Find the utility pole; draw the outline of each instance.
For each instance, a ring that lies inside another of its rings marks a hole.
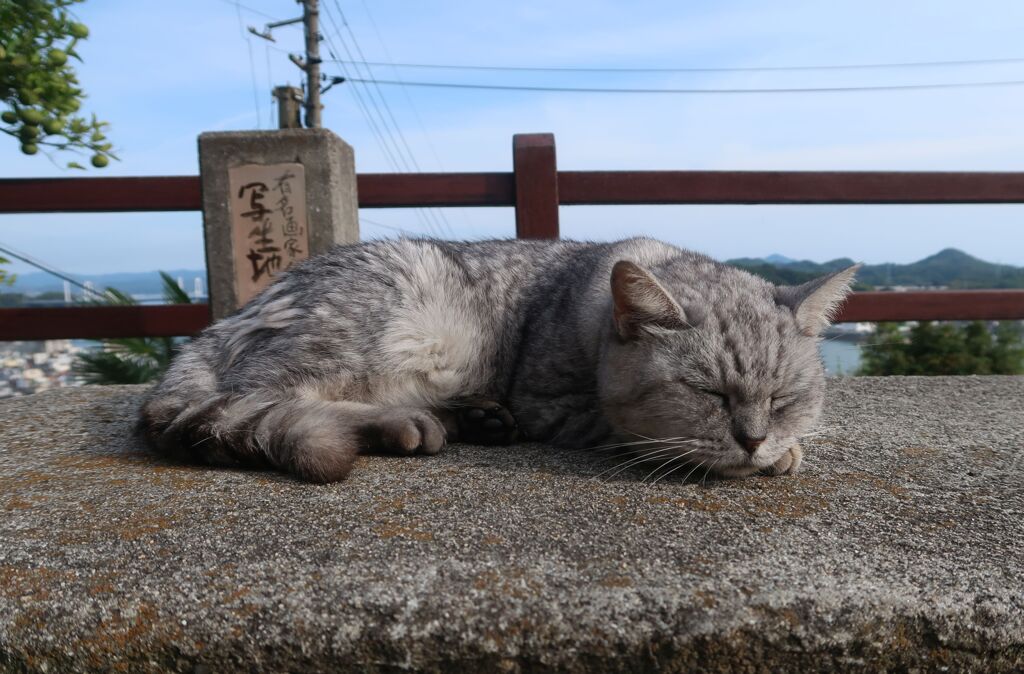
[[[306,74],[305,123],[308,128],[321,128],[320,82],[321,78],[320,69],[319,41],[320,41],[318,0],[297,0],[303,7],[303,16],[296,18],[266,24],[263,32],[259,32],[252,26],[247,27],[250,33],[274,43],[272,28],[303,22],[306,55],[305,59],[296,54],[289,54],[289,59]],[[275,87],[273,94],[279,103],[279,128],[301,128],[301,122],[296,121],[297,110],[291,102],[297,89],[290,87]]]
[[[307,78],[306,105],[306,126],[310,128],[321,128],[320,79],[320,66],[319,45],[320,37],[318,25],[319,21],[318,0],[304,0],[303,5],[303,17],[306,52],[306,65],[305,69]]]

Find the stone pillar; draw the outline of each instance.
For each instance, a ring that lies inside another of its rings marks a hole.
[[[270,283],[291,264],[325,251],[337,243],[353,243],[359,241],[357,185],[352,147],[326,129],[293,129],[273,131],[213,132],[199,135],[199,149],[206,256],[212,319],[217,320],[233,312]]]

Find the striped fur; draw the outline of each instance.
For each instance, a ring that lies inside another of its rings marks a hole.
[[[848,287],[853,270],[801,288],[779,289],[746,273],[658,241],[643,238],[605,244],[564,241],[493,241],[466,243],[403,239],[342,246],[297,266],[235,314],[216,323],[185,347],[142,406],[139,431],[155,451],[189,462],[282,469],[309,481],[328,482],[344,478],[361,450],[436,453],[454,431],[450,413],[469,397],[501,401],[514,414],[525,437],[568,446],[584,446],[631,433],[660,437],[694,436],[702,449],[692,457],[714,462],[722,473],[741,474],[775,466],[818,416],[823,378],[815,337]],[[763,449],[749,458],[734,438],[743,432],[768,434]],[[708,411],[708,389],[736,398],[735,408]],[[770,399],[786,398],[786,413],[772,413]],[[612,267],[627,260],[629,273],[614,281]]]

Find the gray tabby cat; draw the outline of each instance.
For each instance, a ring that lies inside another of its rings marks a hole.
[[[496,241],[465,243],[404,239],[342,246],[293,268],[241,310],[210,327],[184,348],[142,407],[140,429],[153,449],[180,459],[211,464],[271,467],[317,483],[343,479],[360,451],[436,454],[448,440],[501,443],[520,438],[570,447],[637,441],[647,459],[693,463],[727,476],[794,473],[802,462],[798,439],[814,425],[822,406],[824,379],[817,338],[848,291],[856,266],[796,287],[778,287],[735,268],[655,240],[640,238],[607,244],[564,241]]]

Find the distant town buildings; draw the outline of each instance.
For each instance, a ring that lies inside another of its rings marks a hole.
[[[0,398],[26,395],[47,390],[52,388],[81,385],[72,372],[72,366],[77,354],[86,349],[75,345],[71,340],[48,340],[46,341],[12,342],[0,342]]]

